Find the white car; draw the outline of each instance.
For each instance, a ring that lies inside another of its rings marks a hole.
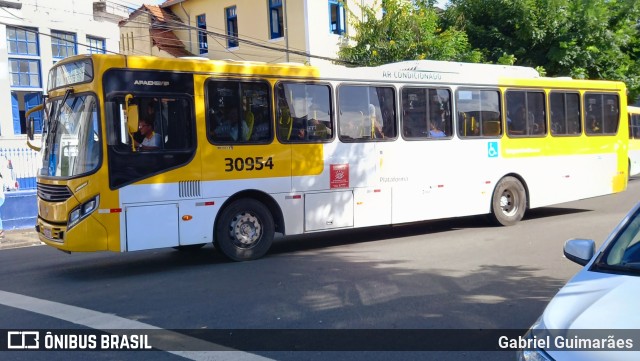
[[[609,236],[596,253],[594,240],[578,239],[571,239],[565,242],[564,253],[567,258],[584,266],[552,299],[541,316],[524,337],[526,346],[517,352],[518,361],[548,361],[581,360],[636,361],[640,359],[640,202],[625,217]]]
[[[3,179],[0,179],[0,185],[2,185],[4,191],[14,191],[19,189],[19,185],[11,160],[4,155],[0,155],[0,175]]]

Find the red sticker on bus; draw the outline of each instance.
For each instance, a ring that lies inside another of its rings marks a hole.
[[[349,188],[349,164],[330,164],[330,189],[339,188]]]

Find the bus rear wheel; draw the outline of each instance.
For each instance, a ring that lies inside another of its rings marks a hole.
[[[240,199],[233,202],[222,211],[217,222],[215,232],[215,247],[219,250],[228,258],[234,261],[246,261],[258,259],[264,255],[269,249],[273,241],[275,230],[273,216],[267,207],[262,203],[253,199]]]
[[[515,224],[522,219],[525,213],[527,205],[526,192],[524,187],[518,179],[509,176],[504,178],[499,181],[494,190],[492,198],[490,217],[494,224],[505,226],[510,226]]]

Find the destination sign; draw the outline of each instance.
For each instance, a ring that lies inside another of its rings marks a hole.
[[[93,70],[92,63],[90,59],[81,60],[65,63],[58,64],[53,67],[49,73],[48,90],[59,88],[75,84],[87,82],[91,81],[93,78]]]

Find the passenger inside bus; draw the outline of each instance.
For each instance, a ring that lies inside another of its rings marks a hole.
[[[142,136],[142,140],[139,141],[134,138],[136,145],[139,150],[152,150],[159,149],[162,143],[162,139],[160,135],[154,131],[154,122],[146,118],[140,118],[139,123],[139,132]]]
[[[237,107],[231,106],[220,111],[215,118],[214,122],[216,125],[213,129],[213,138],[219,141],[229,141],[238,139],[238,123],[239,119]]]
[[[526,110],[524,106],[519,106],[516,111],[511,117],[507,116],[507,123],[509,134],[517,135],[521,135],[526,134],[527,120],[526,114]],[[531,114],[529,118],[533,118]]]
[[[242,139],[240,140],[246,141],[250,140],[252,135],[255,122],[255,117],[253,113],[250,109],[250,104],[247,108],[244,113],[244,118],[242,122],[241,121]]]
[[[293,141],[302,141],[306,140],[307,136],[306,125],[306,119],[304,118],[294,118],[292,121],[292,127],[290,140]]]
[[[441,137],[445,137],[447,135],[440,129],[437,127],[435,119],[430,122],[430,129],[429,133],[431,137],[437,138]]]
[[[589,129],[591,133],[601,133],[601,128],[599,123],[594,114],[589,114],[587,118],[588,118],[588,129]]]
[[[565,134],[564,113],[563,109],[552,109],[551,112],[551,133],[555,135],[556,134]]]

